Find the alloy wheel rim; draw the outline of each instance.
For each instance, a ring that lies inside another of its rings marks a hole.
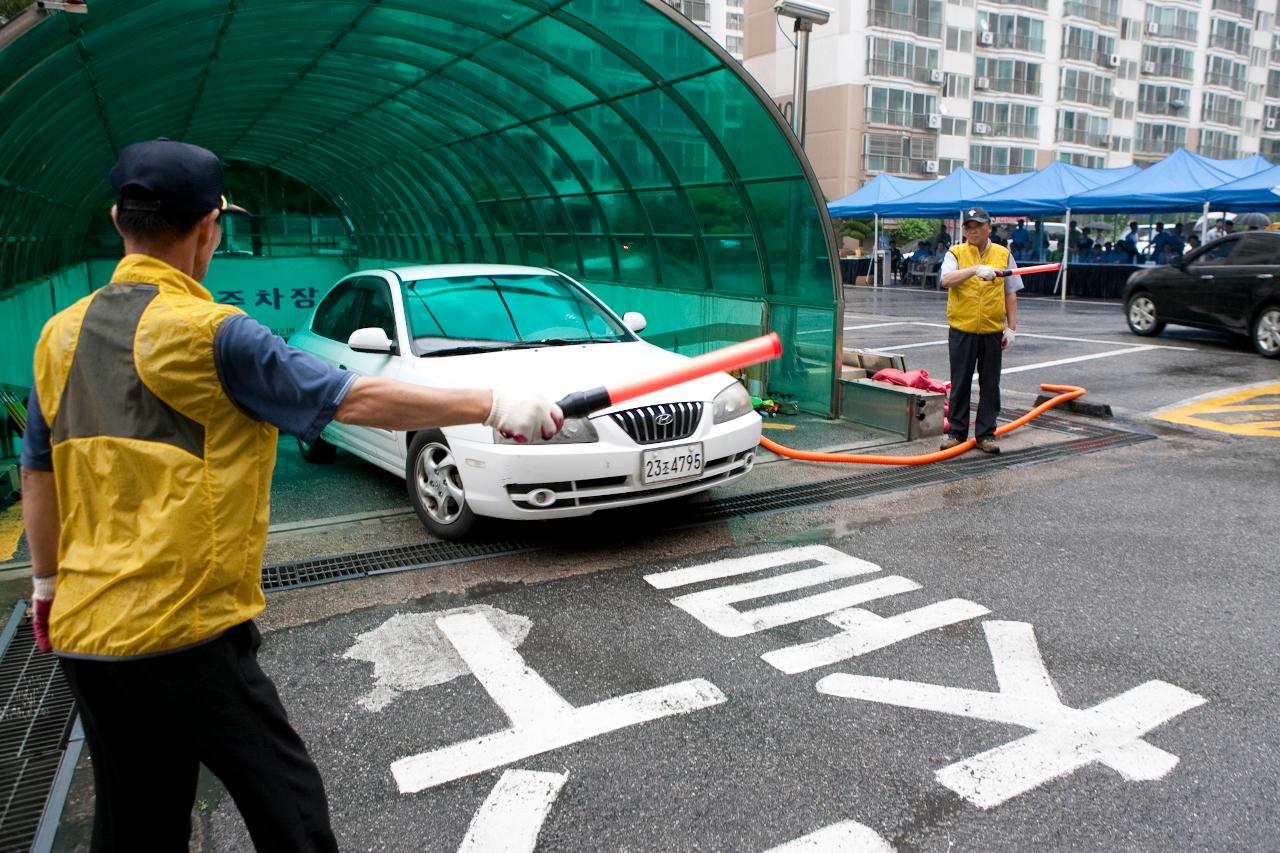
[[[1155,310],[1152,301],[1146,297],[1138,297],[1131,302],[1129,312],[1129,321],[1134,327],[1144,331],[1149,331],[1155,325]]]
[[[415,488],[421,504],[431,518],[441,524],[450,524],[458,520],[465,505],[465,493],[456,463],[449,449],[440,443],[430,443],[418,455],[415,467]]]
[[[1255,325],[1255,339],[1260,349],[1270,355],[1280,351],[1280,309],[1271,309],[1261,315]]]

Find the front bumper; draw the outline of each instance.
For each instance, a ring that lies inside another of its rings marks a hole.
[[[606,418],[592,419],[602,440],[589,444],[525,446],[474,442],[451,436],[450,443],[463,480],[469,506],[479,515],[507,519],[548,519],[588,515],[598,510],[648,503],[694,493],[739,479],[751,471],[760,437],[760,419],[753,414],[709,428],[709,413],[700,429],[687,438],[659,444],[638,446]],[[642,451],[695,443],[702,443],[704,466],[696,477],[644,485],[641,478]]]

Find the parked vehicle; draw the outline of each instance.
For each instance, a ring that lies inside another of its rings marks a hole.
[[[307,461],[331,461],[337,447],[407,479],[408,498],[427,529],[446,540],[465,537],[479,517],[539,519],[587,515],[598,510],[674,498],[740,479],[751,470],[762,424],[742,383],[720,372],[577,419],[569,419],[556,437],[520,445],[477,423],[408,433],[330,423],[315,444],[298,446]],[[640,313],[615,314],[583,286],[559,272],[537,268],[486,264],[421,266],[365,270],[343,277],[320,302],[306,326],[289,343],[355,373],[441,387],[512,386],[538,390],[554,400],[574,391],[650,376],[688,360],[637,338],[647,323]]]
[[[1182,256],[1174,257],[1169,264],[1137,271],[1128,280],[1124,293],[1125,315],[1132,333],[1143,336],[1158,335],[1168,323],[1223,331],[1248,336],[1257,352],[1266,358],[1280,358],[1280,232],[1256,231],[1229,235]]]

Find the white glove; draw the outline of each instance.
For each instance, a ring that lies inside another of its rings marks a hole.
[[[1014,344],[1016,336],[1015,330],[1010,328],[1005,328],[1003,331],[1003,336],[1001,344],[1001,349],[1004,350],[1009,348]]]
[[[502,435],[521,443],[529,441],[537,429],[544,440],[552,437],[563,427],[564,417],[560,407],[540,394],[533,394],[517,389],[492,389],[492,409],[483,424],[495,429]]]
[[[975,266],[975,274],[977,277],[986,281],[993,281],[996,277],[996,269],[989,265],[983,265]]]

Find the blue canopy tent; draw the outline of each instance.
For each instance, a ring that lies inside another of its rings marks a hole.
[[[1280,196],[1273,192],[1273,188],[1280,186],[1280,166],[1273,166],[1267,169],[1225,184],[1208,192],[1208,200],[1212,208],[1239,211],[1255,211],[1280,210]]]
[[[1071,195],[1066,200],[1066,208],[1076,213],[1103,212],[1121,210],[1133,212],[1161,212],[1184,211],[1199,208],[1204,204],[1210,190],[1241,177],[1221,167],[1218,162],[1179,148],[1165,158],[1139,173],[1100,187]]]
[[[1142,170],[1136,166],[1108,169],[1093,169],[1071,165],[1060,161],[1054,161],[1043,169],[1028,176],[1016,183],[987,196],[978,202],[993,215],[1038,215],[1060,213],[1066,210],[1066,199],[1074,194],[1084,192],[1128,177]]]
[[[885,174],[881,174],[853,193],[831,202],[827,205],[830,218],[863,218],[878,215],[880,206],[886,203],[915,193],[936,182],[932,179],[923,180],[900,178]]]
[[[906,216],[926,218],[948,218],[959,215],[960,209],[976,204],[981,204],[986,196],[1025,179],[1025,174],[1001,175],[978,172],[961,166],[945,178],[932,182],[925,188],[913,194],[880,205],[877,212],[882,216]]]
[[[1272,163],[1259,155],[1253,155],[1249,157],[1228,160],[1208,159],[1208,162],[1229,173],[1236,178],[1242,178],[1272,168]]]

